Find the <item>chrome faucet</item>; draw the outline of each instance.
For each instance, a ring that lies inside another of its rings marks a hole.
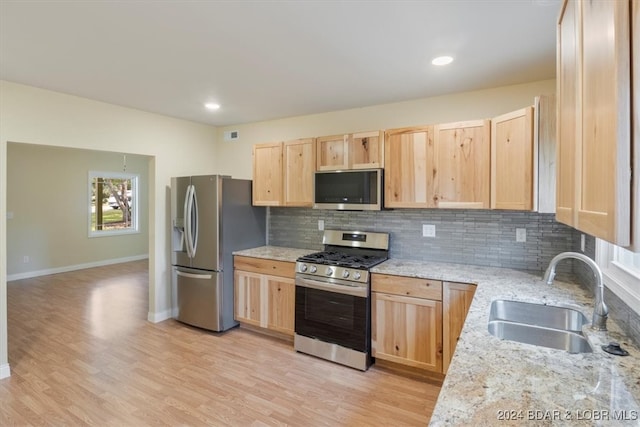
[[[544,275],[543,279],[547,284],[551,285],[554,279],[556,266],[558,262],[564,259],[571,258],[580,260],[586,263],[592,270],[595,276],[597,289],[596,290],[596,302],[592,318],[592,328],[597,330],[606,331],[606,324],[608,316],[608,309],[604,301],[604,289],[602,273],[598,265],[590,258],[583,254],[575,252],[563,252],[554,257],[551,261]]]

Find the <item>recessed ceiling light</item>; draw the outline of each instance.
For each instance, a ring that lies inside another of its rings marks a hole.
[[[438,66],[447,65],[453,62],[453,57],[449,56],[439,56],[441,57],[437,57],[432,60],[432,64]]]
[[[218,110],[220,107],[220,105],[215,103],[207,103],[204,105],[206,109],[213,110]]]

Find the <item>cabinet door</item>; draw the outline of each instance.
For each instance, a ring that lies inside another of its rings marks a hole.
[[[235,308],[234,312],[236,320],[256,326],[260,326],[266,322],[262,319],[266,314],[262,308],[263,295],[262,275],[254,273],[237,270],[234,273]]]
[[[630,30],[630,1],[583,1],[582,9],[582,136],[577,158],[580,163],[577,167],[578,171],[577,216],[576,228],[592,235],[623,246],[630,246],[631,228],[631,135]]]
[[[278,143],[258,144],[253,146],[253,183],[252,187],[253,199],[253,205],[260,206],[279,206],[283,204],[283,170],[282,166],[283,156],[283,143]]]
[[[477,120],[473,121],[444,124],[435,126],[434,135],[435,168],[434,172],[434,195],[437,207],[442,208],[488,209],[490,205],[490,124],[488,120]]]
[[[448,282],[443,282],[443,373],[446,373],[457,343],[476,289],[476,285]]]
[[[350,150],[350,169],[384,168],[384,131],[375,131],[373,132],[367,132],[355,133],[351,135],[349,144]]]
[[[310,138],[293,141],[284,142],[284,205],[289,206],[309,207],[313,205],[313,181],[316,164],[315,139]]]
[[[318,137],[316,141],[317,157],[317,170],[344,170],[349,168],[349,135],[337,135],[335,136]]]
[[[374,357],[431,371],[441,372],[442,366],[442,303],[437,301],[372,292],[372,353]]]
[[[558,113],[557,128],[558,142],[556,154],[556,219],[560,222],[573,226],[574,222],[575,191],[576,141],[580,138],[581,130],[579,116],[580,112],[579,105],[580,100],[579,96],[580,86],[579,63],[580,38],[578,22],[579,12],[579,3],[574,0],[570,0],[565,3],[560,16],[557,34],[557,91]]]
[[[420,208],[435,207],[433,195],[433,174],[434,170],[433,155],[433,126],[398,129],[385,131],[385,207],[392,208]]]
[[[266,282],[268,297],[268,305],[267,328],[293,336],[294,332],[295,306],[295,280],[291,279],[273,276],[266,276]]]
[[[566,1],[559,22],[558,55],[558,84],[559,104],[557,220],[590,234],[621,246],[629,246],[631,242],[632,214],[631,150],[631,84],[630,1]]]
[[[533,107],[528,107],[494,118],[491,122],[491,209],[533,210],[533,180],[534,176],[533,127]]]

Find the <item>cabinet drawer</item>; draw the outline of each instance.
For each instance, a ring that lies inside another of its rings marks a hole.
[[[381,274],[372,274],[372,292],[382,292],[390,294],[401,295],[440,301],[442,300],[442,281],[427,279]]]
[[[290,278],[295,278],[295,263],[291,262],[241,256],[234,256],[234,268],[237,270],[247,271],[257,273]]]

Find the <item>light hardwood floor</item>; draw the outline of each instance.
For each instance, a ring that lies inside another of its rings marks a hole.
[[[147,321],[148,278],[146,261],[134,262],[16,281],[8,282],[8,316],[10,377],[0,381],[0,425],[69,425],[128,426],[161,425],[180,426],[219,425],[245,426],[286,425],[300,426],[427,425],[439,391],[438,384],[397,374],[375,366],[365,373],[295,352],[290,343],[239,328],[217,334],[190,327],[173,320],[153,324]]]

